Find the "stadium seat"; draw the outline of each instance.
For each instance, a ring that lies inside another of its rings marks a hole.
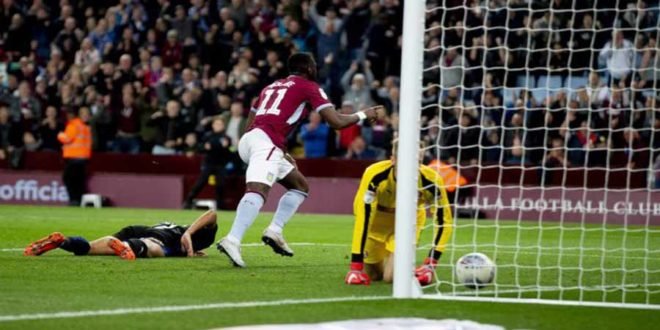
[[[566,84],[568,88],[572,90],[581,88],[586,86],[588,82],[588,78],[583,76],[569,76],[568,75]]]
[[[81,207],[86,207],[89,205],[91,205],[96,208],[101,208],[102,206],[103,197],[101,195],[97,194],[84,194],[81,199]]]
[[[503,105],[508,108],[513,108],[515,104],[514,104],[517,97],[520,92],[521,88],[509,88],[505,87],[502,91]]]
[[[536,87],[536,82],[534,77],[530,75],[526,75],[522,74],[524,75],[519,75],[516,80],[516,87],[526,88],[529,89]]]
[[[217,206],[215,201],[210,199],[195,199],[193,204],[195,209],[202,208],[200,209],[216,210]]]
[[[541,102],[547,97],[555,94],[563,88],[562,80],[562,76],[547,76],[543,75],[539,77],[536,86],[537,87],[532,89],[532,94],[537,101]]]

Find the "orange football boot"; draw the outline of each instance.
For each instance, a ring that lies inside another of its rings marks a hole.
[[[121,241],[115,238],[113,238],[108,242],[108,246],[113,250],[116,255],[123,259],[128,260],[135,260],[136,258],[135,254],[134,253],[131,248],[126,245]]]
[[[58,248],[66,239],[64,235],[58,232],[55,232],[43,238],[32,243],[25,248],[24,253],[25,256],[38,256],[48,251]]]

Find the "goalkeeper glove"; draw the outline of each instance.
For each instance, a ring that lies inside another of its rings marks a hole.
[[[350,270],[347,274],[345,279],[345,283],[351,285],[370,285],[370,279],[368,275],[363,271],[363,262],[351,262]]]
[[[421,286],[430,285],[434,278],[434,271],[437,264],[437,260],[433,259],[434,258],[427,257],[424,261],[423,265],[419,266],[415,271],[415,276],[420,284]]]

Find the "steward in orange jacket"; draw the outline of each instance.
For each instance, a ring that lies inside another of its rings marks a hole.
[[[466,185],[468,181],[465,177],[461,176],[455,168],[451,165],[435,159],[428,164],[428,166],[435,170],[443,178],[447,192],[453,193],[460,187]]]
[[[88,107],[81,107],[76,118],[72,113],[69,121],[68,121],[64,132],[60,132],[57,137],[62,144],[62,151],[65,162],[65,166],[62,179],[69,195],[69,206],[80,206],[81,198],[85,191],[87,177],[86,172],[87,163],[91,156],[92,142],[91,128],[87,123],[91,117]]]

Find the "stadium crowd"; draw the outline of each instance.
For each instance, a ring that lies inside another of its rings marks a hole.
[[[424,102],[425,139],[431,144],[437,144],[439,157],[451,163],[474,164],[491,163],[541,165],[547,168],[570,166],[626,167],[645,171],[660,152],[660,107],[658,89],[660,82],[660,53],[657,45],[660,8],[657,1],[636,0],[611,2],[554,0],[550,1],[496,0],[487,2],[473,1],[446,1],[446,9],[432,12],[426,42],[425,73],[424,80],[427,86]]]
[[[289,140],[289,150],[298,157],[342,157],[354,159],[384,159],[404,105],[399,105],[399,82],[402,17],[401,0],[331,0],[178,0],[3,0],[0,11],[0,159],[17,150],[60,150],[55,134],[62,129],[66,113],[85,107],[91,111],[95,150],[130,153],[185,154],[202,153],[214,119],[220,116],[233,147],[244,130],[251,103],[262,87],[285,75],[285,61],[292,52],[305,51],[315,54],[319,68],[319,81],[339,110],[345,112],[383,103],[389,114],[374,126],[355,126],[335,133],[315,114]],[[552,0],[538,1],[512,0],[429,0],[426,20],[423,124],[422,137],[431,145],[426,156],[440,158],[449,163],[473,164],[480,163],[617,166],[646,169],[660,148],[660,104],[656,102],[660,63],[658,48],[658,3],[647,0],[623,0],[612,2]],[[548,94],[532,92],[538,80],[561,80],[559,88]],[[570,80],[581,76],[582,85],[572,86]]]

